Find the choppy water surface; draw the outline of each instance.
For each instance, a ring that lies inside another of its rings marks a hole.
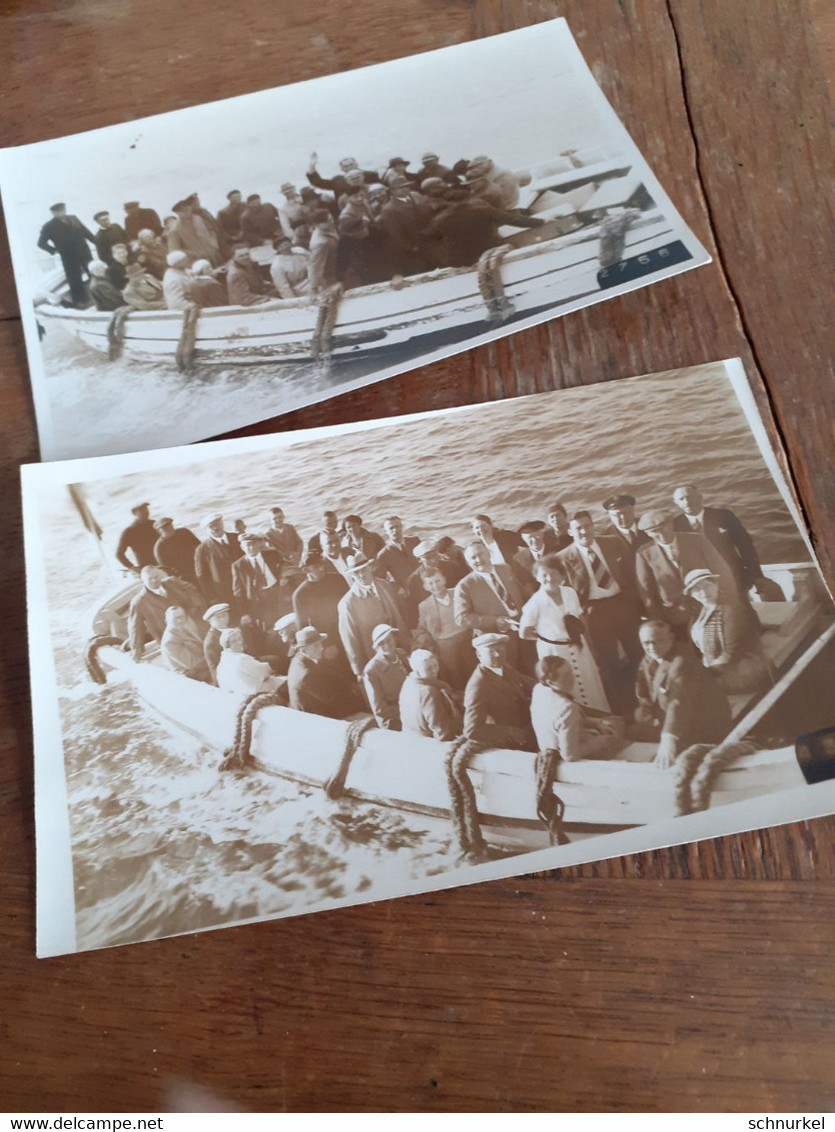
[[[450,867],[447,837],[427,829],[418,818],[374,807],[333,806],[318,792],[255,774],[243,778],[217,775],[218,753],[162,729],[124,683],[101,689],[85,682],[81,657],[89,606],[112,585],[93,546],[63,494],[55,494],[42,502],[57,673],[61,686],[79,945],[94,946],[179,932],[253,916],[300,910],[326,899],[373,894],[381,883],[407,888],[415,879]],[[87,484],[87,495],[111,549],[134,503],[148,499],[155,515],[171,514],[178,523],[197,527],[201,515],[214,507],[259,529],[269,506],[279,503],[303,534],[312,533],[323,510],[357,511],[373,529],[390,513],[400,514],[410,533],[445,532],[465,538],[469,514],[484,510],[504,527],[541,515],[554,499],[600,512],[599,503],[613,488],[630,489],[643,509],[668,504],[671,485],[686,479],[700,484],[709,503],[732,506],[751,532],[765,562],[805,560],[808,552],[768,474],[720,368],[705,367],[699,374],[626,382],[544,398],[504,402],[478,411],[285,449],[202,461],[197,447],[193,465],[172,473],[160,470]]]

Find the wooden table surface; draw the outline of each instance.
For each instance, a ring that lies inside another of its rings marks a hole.
[[[22,335],[5,242],[0,261],[0,411],[3,423],[2,516],[7,535],[0,566],[3,636],[0,717],[0,1034],[0,1110],[102,1111],[164,1110],[171,1081],[187,1080],[251,1111],[830,1110],[835,1099],[833,1028],[834,819],[829,819],[399,901],[45,961],[34,959],[34,833],[18,463],[38,459]],[[241,0],[230,7],[178,0],[5,0],[0,7],[0,136],[5,144],[25,143],[418,52],[564,15],[601,86],[680,211],[713,255],[715,263],[485,347],[265,424],[252,431],[294,428],[499,398],[741,355],[763,403],[773,408],[795,482],[830,583],[835,579],[835,491],[832,456],[831,273],[826,69],[833,31],[825,0],[343,0]]]

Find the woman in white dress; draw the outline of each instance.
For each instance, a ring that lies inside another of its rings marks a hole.
[[[520,614],[519,635],[522,640],[535,640],[538,657],[559,656],[570,664],[573,673],[576,698],[581,705],[609,713],[610,708],[597,665],[583,636],[584,631],[580,620],[570,612],[569,602],[573,592],[567,585],[562,565],[557,555],[549,555],[534,564],[534,575],[540,586],[524,606]]]

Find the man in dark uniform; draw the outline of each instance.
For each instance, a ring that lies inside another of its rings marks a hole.
[[[149,230],[159,237],[162,232],[162,226],[159,216],[154,209],[140,207],[139,201],[131,201],[124,204],[125,213],[124,232],[128,241],[136,240],[140,231]]]
[[[634,553],[643,545],[651,541],[648,534],[638,528],[635,512],[636,498],[627,492],[610,495],[603,503],[603,508],[608,514],[611,530],[604,533],[617,536]]]
[[[94,240],[98,257],[101,261],[109,265],[113,261],[112,248],[114,244],[126,244],[127,239],[125,231],[120,225],[111,222],[109,212],[105,210],[101,210],[94,215],[94,219],[98,225],[98,229],[95,235]]]
[[[137,574],[146,566],[157,566],[157,561],[154,552],[158,537],[158,533],[154,523],[149,517],[150,507],[149,503],[142,503],[131,509],[135,519],[122,532],[117,547],[115,557],[124,569]],[[133,561],[127,556],[128,550],[133,555]]]
[[[245,206],[243,202],[242,193],[238,189],[227,192],[228,204],[217,213],[217,220],[229,240],[233,242],[241,240],[241,219]]]
[[[188,527],[175,528],[173,521],[169,516],[156,520],[155,527],[159,536],[154,548],[154,555],[157,563],[171,575],[178,577],[196,586],[196,577],[194,559],[199,540]]]
[[[65,203],[57,203],[50,208],[54,217],[42,227],[37,246],[51,255],[60,255],[73,305],[83,308],[87,302],[87,296],[84,279],[89,276],[88,267],[92,257],[88,244],[95,244],[95,238],[76,216],[67,215]]]
[[[474,637],[473,644],[479,662],[467,684],[464,697],[464,735],[475,742],[491,747],[535,751],[537,746],[530,719],[530,702],[535,680],[519,672],[507,664],[506,650],[509,640],[506,635],[494,633],[485,633]]]

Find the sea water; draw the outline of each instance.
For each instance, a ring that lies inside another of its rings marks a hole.
[[[321,791],[251,772],[242,776],[218,773],[220,753],[167,729],[144,708],[126,681],[99,688],[87,680],[83,660],[91,603],[104,598],[114,584],[64,492],[43,497],[41,509],[70,812],[78,946],[92,947],[177,933],[253,917],[301,911],[326,900],[416,888],[422,878],[449,868],[456,856],[447,831],[384,807],[327,802]],[[752,534],[763,562],[808,561],[806,546],[772,481],[720,367],[703,367],[700,372],[671,375],[489,405],[483,409],[275,450],[206,460],[195,446],[193,466],[139,473],[85,484],[87,498],[102,529],[108,558],[134,504],[148,500],[153,516],[168,515],[197,531],[201,515],[216,509],[258,531],[267,525],[269,507],[279,504],[304,537],[316,531],[323,510],[359,513],[370,528],[379,530],[386,515],[399,514],[410,534],[446,533],[465,541],[470,514],[485,511],[502,528],[544,515],[552,501],[591,508],[603,530],[600,501],[614,490],[628,490],[638,498],[638,510],[670,506],[671,489],[682,481],[698,483],[710,505],[730,506]]]

